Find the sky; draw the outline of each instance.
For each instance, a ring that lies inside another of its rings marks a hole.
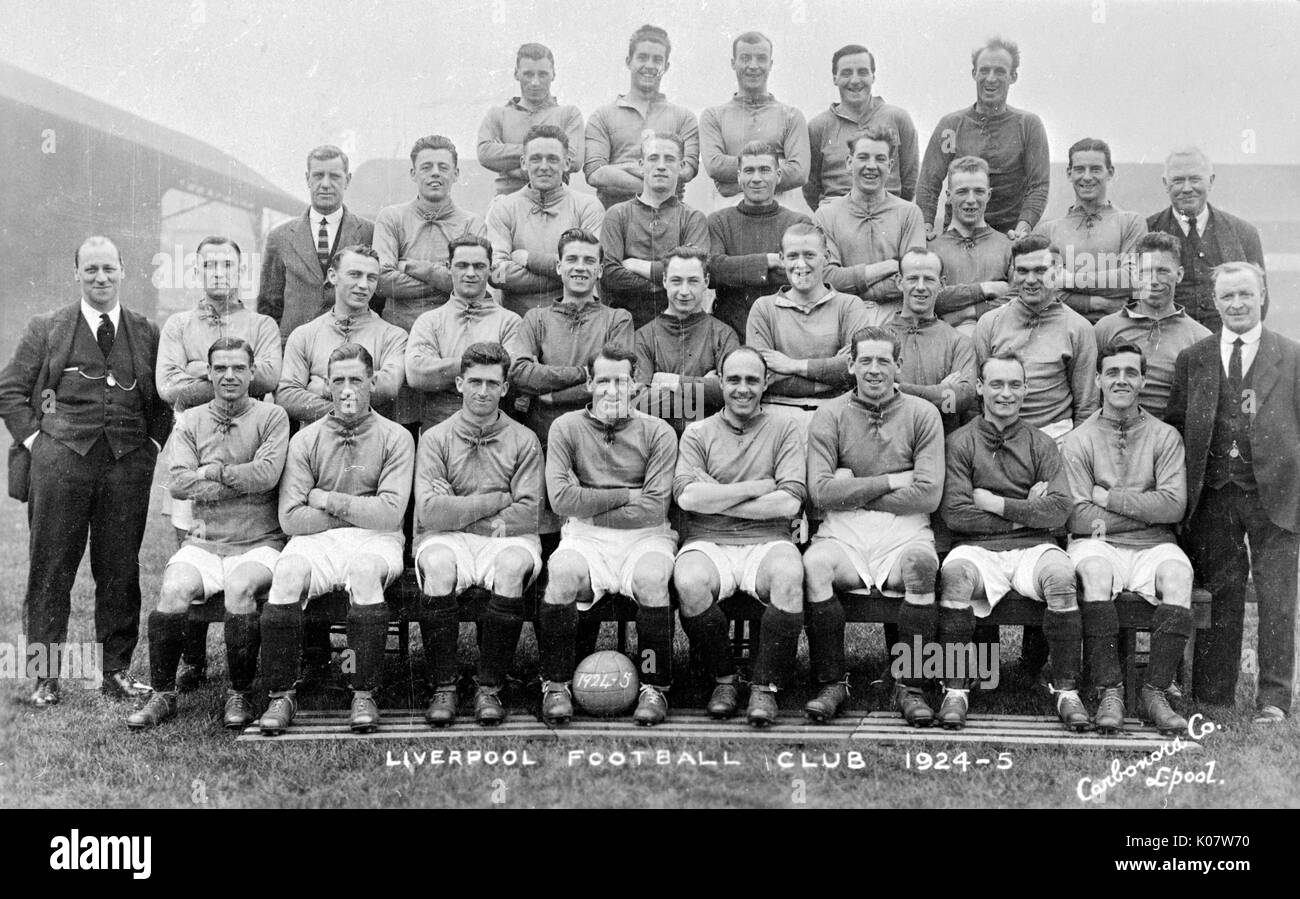
[[[1300,4],[1289,2],[1221,2],[1110,0],[820,2],[816,0],[699,0],[695,3],[478,0],[260,2],[200,0],[120,0],[112,5],[56,0],[1,0],[0,59],[212,144],[304,200],[303,157],[314,144],[339,143],[358,163],[377,157],[404,157],[417,136],[446,133],[472,161],[475,134],[486,109],[516,94],[513,50],[526,40],[547,43],[557,56],[556,96],[588,113],[627,89],[626,38],[643,22],[666,26],[674,45],[663,88],[671,100],[697,111],[726,101],[736,88],[729,65],[730,41],[744,30],[759,29],[774,39],[773,94],[813,117],[835,99],[829,57],[845,42],[868,45],[877,59],[876,93],[911,112],[924,145],[939,116],[974,101],[968,52],[991,34],[1019,41],[1023,62],[1009,102],[1043,117],[1056,160],[1074,140],[1090,135],[1110,142],[1117,162],[1160,161],[1173,146],[1196,142],[1218,162],[1300,163],[1300,118],[1294,92],[1300,73],[1293,37],[1300,33]]]

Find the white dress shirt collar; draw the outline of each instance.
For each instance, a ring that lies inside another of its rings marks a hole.
[[[1207,203],[1198,214],[1195,218],[1197,229],[1198,236],[1204,236],[1209,214],[1209,207]],[[1189,233],[1189,223],[1191,218],[1179,212],[1175,211],[1176,218],[1182,231],[1185,235]]]
[[[91,305],[83,298],[81,302],[81,310],[92,334],[96,334],[100,323],[101,312]],[[121,308],[120,303],[115,303],[112,309],[107,312],[113,325],[115,336],[120,328],[120,320]]]
[[[1262,322],[1243,334],[1238,334],[1225,327],[1220,331],[1220,353],[1224,373],[1228,372],[1230,368],[1230,360],[1234,342],[1239,336],[1242,341],[1242,371],[1243,377],[1249,371],[1258,352],[1262,331]]]

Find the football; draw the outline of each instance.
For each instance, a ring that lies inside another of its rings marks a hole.
[[[580,707],[589,714],[600,716],[614,716],[626,712],[636,700],[639,687],[639,679],[635,666],[627,656],[617,651],[607,650],[593,653],[581,661],[575,670],[572,688],[572,695]]]

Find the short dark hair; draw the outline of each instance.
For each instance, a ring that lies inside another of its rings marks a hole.
[[[891,329],[878,326],[866,326],[853,333],[850,345],[850,358],[855,360],[860,343],[866,341],[878,341],[891,343],[892,348],[892,358],[897,362],[901,357],[901,341],[896,333]]]
[[[379,263],[379,257],[377,252],[370,246],[362,244],[355,244],[342,247],[337,250],[331,258],[327,268],[333,270],[337,270],[343,256],[348,253],[360,255],[373,260]]]
[[[753,346],[743,344],[732,348],[722,358],[718,365],[718,371],[720,375],[725,375],[726,364],[730,358],[739,353],[747,353],[751,354],[758,359],[763,369],[765,380],[769,371],[767,363],[761,352]]]
[[[833,54],[832,61],[832,74],[836,74],[838,70],[838,64],[842,57],[849,55],[867,54],[872,72],[875,73],[876,65],[873,54],[864,46],[857,44],[850,44],[842,47]]]
[[[1038,252],[1044,250],[1050,250],[1053,255],[1061,256],[1060,249],[1045,235],[1032,233],[1018,239],[1012,243],[1010,255],[1012,265],[1019,256]]]
[[[242,254],[239,245],[232,239],[228,237],[215,235],[211,235],[203,238],[199,243],[196,249],[196,258],[201,255],[203,248],[209,245],[220,246],[231,246],[236,253],[237,259],[242,259]]]
[[[783,148],[778,144],[771,141],[755,140],[745,144],[737,155],[738,169],[744,157],[749,156],[773,156],[778,166],[786,158]]]
[[[490,241],[479,235],[465,233],[453,238],[448,244],[448,265],[454,260],[456,250],[462,247],[479,247],[486,251],[489,266],[492,262],[493,251]]]
[[[535,60],[544,58],[549,60],[554,68],[555,60],[552,51],[546,46],[539,43],[529,42],[521,45],[518,49],[516,55],[516,69],[521,59],[531,59]]]
[[[935,257],[940,263],[940,275],[942,275],[943,269],[943,259],[939,254],[925,247],[912,247],[905,251],[899,258],[899,273],[901,276],[905,261],[909,258],[919,257]]]
[[[599,352],[593,361],[592,371],[594,372],[594,360],[603,359],[613,362],[628,362],[631,371],[635,371],[636,361],[636,354],[631,348],[623,344],[610,341],[603,344]]]
[[[222,351],[244,351],[247,355],[250,365],[255,364],[254,350],[250,344],[242,338],[229,336],[219,338],[210,345],[207,355],[207,360],[210,366],[215,352]]]
[[[972,69],[977,67],[979,57],[983,52],[991,50],[1003,50],[1011,56],[1011,73],[1017,73],[1021,58],[1019,47],[1015,42],[1004,39],[999,36],[994,36],[985,42],[985,44],[973,50],[971,55]]]
[[[666,275],[667,264],[674,258],[688,260],[694,259],[699,261],[703,272],[707,276],[709,271],[708,262],[711,254],[703,250],[692,246],[679,245],[668,252],[663,259],[663,263]]]
[[[1020,366],[1022,371],[1022,376],[1027,374],[1023,360],[1018,354],[1009,352],[1001,352],[989,356],[979,363],[978,380],[983,381],[986,367],[989,362],[993,361],[1014,362]]]
[[[675,133],[664,131],[654,131],[652,132],[643,132],[639,145],[639,158],[644,157],[644,144],[652,140],[664,140],[672,142],[677,146],[679,154],[684,158],[685,154],[684,140],[681,136]]]
[[[635,52],[637,44],[648,41],[664,45],[666,60],[671,54],[671,44],[666,30],[660,27],[647,24],[638,28],[630,37],[628,47],[628,59],[630,60]]]
[[[460,372],[462,376],[470,367],[478,365],[501,365],[503,379],[507,378],[512,362],[510,355],[500,343],[488,341],[481,341],[469,345],[462,354],[460,365]]]
[[[741,43],[751,44],[766,43],[770,51],[774,50],[774,46],[770,38],[760,32],[750,30],[739,35],[733,40],[731,52],[732,59],[734,60],[736,56],[738,45]]]
[[[817,223],[810,221],[792,223],[783,233],[780,245],[782,252],[784,251],[784,240],[788,237],[817,236],[821,243],[824,251],[828,248],[828,240],[825,232]]]
[[[365,347],[357,343],[344,343],[333,350],[328,357],[327,366],[327,376],[334,363],[342,361],[357,359],[364,363],[368,375],[374,375],[374,365],[372,356]]]
[[[441,135],[431,135],[419,138],[414,144],[410,152],[411,163],[413,168],[420,152],[424,150],[448,150],[452,157],[454,166],[458,167],[458,154],[454,142],[448,137]]]
[[[897,153],[899,142],[897,131],[892,127],[873,123],[850,137],[847,142],[848,151],[851,156],[855,151],[856,144],[863,140],[868,140],[887,143],[891,158]]]
[[[1141,348],[1134,343],[1110,343],[1099,348],[1097,355],[1096,368],[1097,373],[1102,373],[1104,360],[1117,355],[1130,353],[1138,355],[1140,359],[1140,372],[1144,377],[1147,372],[1147,361]]]
[[[546,124],[539,124],[531,127],[526,133],[521,143],[523,155],[527,153],[527,145],[534,139],[552,139],[560,142],[567,154],[570,148],[570,144],[568,136],[564,129],[554,125]]]
[[[557,245],[557,256],[563,257],[565,248],[569,243],[576,242],[593,245],[598,248],[598,259],[603,256],[603,250],[599,239],[590,232],[581,228],[571,228],[566,230],[560,235]]]
[[[1164,252],[1170,254],[1177,260],[1181,260],[1181,240],[1176,236],[1163,231],[1151,231],[1141,236],[1135,245],[1134,254],[1139,257],[1144,253]]]
[[[1073,157],[1076,152],[1103,152],[1107,169],[1113,171],[1111,149],[1105,141],[1093,138],[1083,138],[1072,145],[1069,149],[1067,155],[1067,167],[1071,167],[1073,163]]]
[[[306,160],[306,166],[309,171],[313,160],[326,161],[336,158],[341,158],[345,174],[349,171],[349,160],[347,154],[339,147],[327,144],[313,148],[309,153]]]
[[[110,239],[102,235],[92,235],[84,240],[78,246],[74,252],[74,266],[79,268],[79,254],[82,247],[92,244],[101,244],[106,243],[114,247],[117,252],[119,266],[123,266],[122,254],[120,248]]]

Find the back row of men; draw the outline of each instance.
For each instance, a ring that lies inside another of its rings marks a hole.
[[[1175,298],[1192,318],[1218,331],[1208,272],[1222,262],[1245,260],[1264,267],[1259,234],[1250,224],[1206,203],[1215,178],[1210,160],[1194,148],[1175,150],[1166,161],[1164,180],[1172,206],[1147,218],[1115,208],[1106,196],[1114,171],[1107,143],[1089,137],[1071,146],[1066,170],[1077,200],[1063,218],[1041,222],[1048,195],[1050,157],[1040,118],[1006,104],[1009,90],[1018,77],[1021,51],[1011,42],[994,38],[971,54],[976,103],[939,121],[920,164],[915,127],[907,113],[874,95],[875,60],[865,46],[847,45],[832,56],[832,74],[841,99],[807,125],[801,112],[775,100],[766,88],[774,51],[767,37],[750,31],[733,41],[732,60],[739,90],[730,102],[696,117],[659,93],[672,48],[664,30],[645,25],[628,42],[629,91],[586,122],[575,107],[559,105],[551,93],[555,62],[546,46],[526,43],[517,53],[515,73],[521,95],[487,114],[479,133],[478,160],[498,173],[497,194],[484,219],[457,206],[451,195],[460,170],[457,149],[445,136],[422,137],[410,151],[415,200],[383,209],[373,224],[347,211],[342,204],[350,178],[347,156],[335,147],[319,147],[308,156],[306,179],[313,203],[305,215],[274,229],[267,246],[257,306],[279,322],[283,338],[332,302],[324,277],[329,258],[342,245],[371,242],[382,260],[377,304],[385,319],[409,330],[420,313],[444,303],[452,288],[445,252],[454,235],[487,235],[496,250],[491,275],[506,307],[520,314],[559,298],[553,246],[561,232],[577,227],[601,236],[605,252],[602,296],[609,306],[629,309],[638,328],[665,308],[659,274],[666,251],[681,244],[709,251],[716,315],[742,336],[753,300],[784,285],[778,242],[787,226],[808,217],[781,203],[800,187],[830,241],[830,284],[867,301],[882,320],[897,308],[896,261],[908,248],[929,245],[944,259],[947,288],[938,312],[953,325],[969,323],[1006,295],[1009,241],[1034,231],[1047,235],[1066,255],[1065,301],[1092,321],[1121,308],[1128,296],[1126,264],[1143,232],[1160,230],[1183,239],[1180,260],[1185,273]],[[710,216],[681,204],[681,189],[702,166],[715,184]],[[581,170],[598,197],[568,190],[568,174]],[[947,179],[947,202],[939,218],[938,202]]]

